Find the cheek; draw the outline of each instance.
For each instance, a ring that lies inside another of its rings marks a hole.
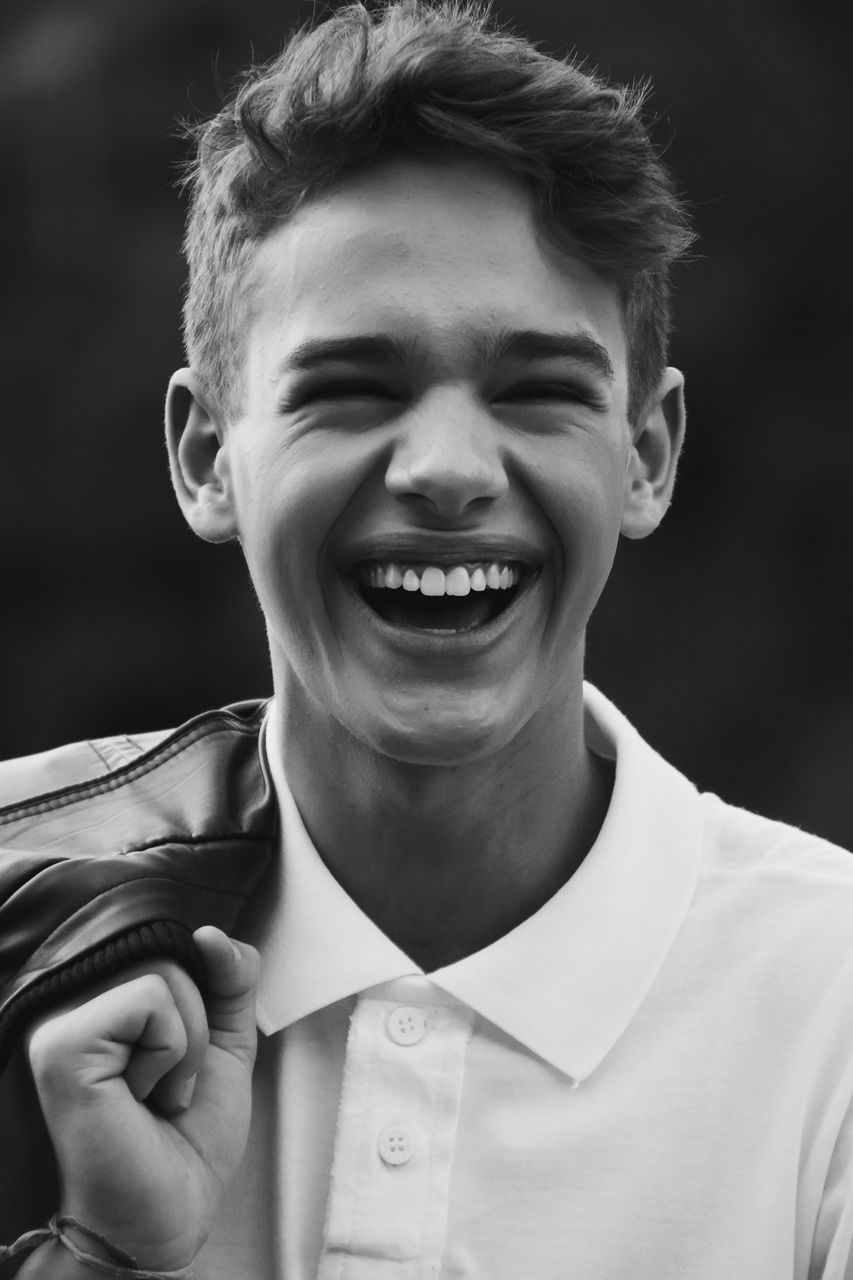
[[[369,476],[375,460],[366,450],[353,448],[354,440],[332,441],[311,436],[292,446],[259,448],[239,461],[234,470],[241,542],[248,567],[267,617],[295,612],[310,599],[315,608],[320,585],[324,548],[335,526]]]
[[[556,550],[555,579],[556,603],[564,594],[573,611],[580,607],[585,613],[598,597],[612,566],[618,541],[624,496],[624,478],[617,459],[609,460],[607,465],[587,468],[577,459],[566,459],[552,467],[539,490],[539,503],[552,525]]]

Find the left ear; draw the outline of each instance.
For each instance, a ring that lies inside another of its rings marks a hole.
[[[634,432],[632,447],[625,479],[625,497],[621,525],[621,533],[634,540],[646,537],[658,527],[670,503],[674,484],[677,464],[683,442],[685,425],[684,376],[676,369],[667,367]]]

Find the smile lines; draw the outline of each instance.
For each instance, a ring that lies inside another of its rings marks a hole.
[[[364,586],[420,593],[425,596],[438,597],[446,595],[460,597],[487,590],[507,590],[519,583],[520,571],[516,565],[484,562],[479,564],[454,566],[446,570],[434,565],[420,567],[401,565],[394,563],[360,565],[358,571],[358,579]]]

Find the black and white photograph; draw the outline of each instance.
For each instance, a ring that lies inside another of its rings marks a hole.
[[[762,1280],[853,1280],[853,611],[853,431],[845,377],[851,336],[849,16],[839,7],[766,0],[482,3],[478,0],[6,0],[0,18],[3,271],[4,714],[0,721],[0,1280]]]

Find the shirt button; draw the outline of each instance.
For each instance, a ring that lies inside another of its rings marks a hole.
[[[387,1026],[388,1035],[393,1042],[399,1045],[407,1046],[416,1044],[423,1039],[427,1029],[427,1021],[423,1010],[415,1006],[403,1006],[394,1010],[388,1017]]]
[[[389,1125],[380,1133],[378,1141],[378,1148],[381,1159],[388,1165],[395,1166],[402,1165],[408,1162],[414,1154],[415,1149],[412,1137],[408,1130],[399,1125]]]

